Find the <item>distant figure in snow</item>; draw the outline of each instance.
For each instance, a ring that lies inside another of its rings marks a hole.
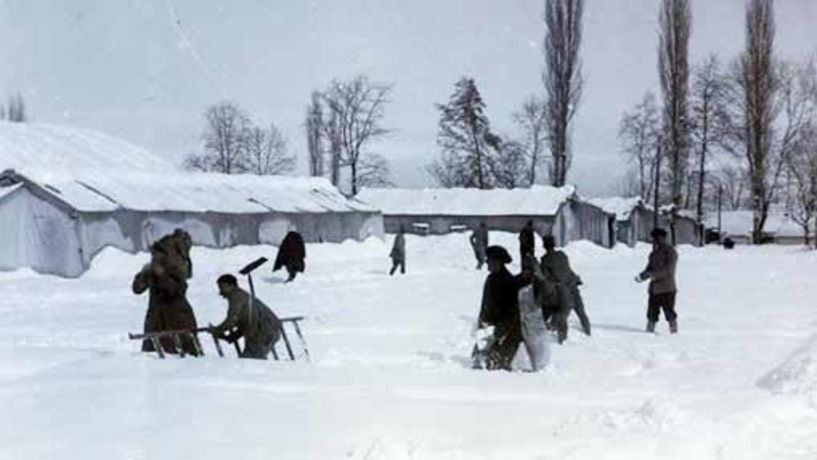
[[[591,325],[585,310],[582,298],[578,287],[583,284],[580,278],[571,268],[568,257],[564,252],[555,249],[555,238],[551,235],[545,235],[542,239],[546,253],[541,259],[540,265],[543,273],[549,280],[560,284],[571,301],[561,307],[554,318],[561,343],[567,338],[567,320],[572,310],[576,313],[580,320],[584,334],[591,336]]]
[[[402,224],[395,238],[390,254],[390,258],[392,259],[392,267],[389,274],[393,275],[398,267],[399,265],[401,274],[405,274],[405,243],[404,228]]]
[[[222,323],[214,327],[214,335],[233,343],[243,336],[246,344],[240,354],[240,358],[267,359],[268,355],[281,336],[281,321],[265,304],[245,291],[238,287],[237,280],[233,275],[226,274],[218,277],[217,284],[220,296],[228,300],[228,309],[227,316]]]
[[[723,246],[726,250],[730,250],[734,249],[735,245],[735,242],[730,237],[726,237],[723,241]]]
[[[298,272],[304,272],[306,254],[304,242],[302,237],[297,231],[289,231],[286,235],[281,244],[274,263],[273,271],[277,271],[283,267],[285,267],[288,273],[287,283],[294,280]]]
[[[530,268],[532,267],[527,267],[527,263],[535,258],[535,235],[533,226],[533,222],[529,220],[519,234],[520,258],[520,263],[523,269]]]
[[[474,229],[469,239],[471,245],[478,263],[476,269],[480,270],[484,264],[486,259],[486,250],[489,245],[489,234],[485,223],[481,222],[478,227],[479,228]]]
[[[482,302],[478,322],[479,333],[493,327],[493,334],[487,338],[484,350],[475,347],[473,357],[475,368],[482,368],[483,364],[488,370],[511,370],[511,364],[515,354],[522,340],[522,335],[518,297],[520,289],[530,284],[530,276],[525,274],[513,275],[508,271],[505,265],[512,262],[511,256],[502,246],[491,246],[486,249],[488,268],[490,272],[484,284]]]
[[[656,324],[659,318],[659,310],[663,310],[665,318],[669,323],[671,333],[677,333],[678,329],[675,305],[677,290],[675,275],[678,256],[674,248],[667,243],[667,232],[659,227],[650,232],[653,240],[653,247],[649,256],[647,268],[636,277],[637,282],[650,280],[649,289],[649,296],[647,316],[648,322],[646,328],[646,332],[654,332]]]
[[[144,324],[144,333],[178,330],[192,330],[198,328],[194,313],[186,297],[187,285],[186,279],[188,272],[185,264],[180,263],[181,259],[178,254],[172,254],[173,241],[162,239],[153,244],[151,248],[151,261],[147,264],[135,275],[132,285],[132,290],[136,295],[149,291],[149,303]],[[178,353],[176,346],[170,337],[161,338],[161,346],[166,353]],[[196,348],[188,336],[182,339],[182,346],[185,352],[195,356]],[[149,352],[155,350],[151,340],[144,340],[141,351]]]

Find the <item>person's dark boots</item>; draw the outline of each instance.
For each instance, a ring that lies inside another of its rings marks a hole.
[[[654,321],[649,320],[646,327],[646,332],[650,333],[654,333],[655,329],[656,322]]]
[[[670,331],[672,334],[676,334],[678,331],[678,327],[677,320],[674,320],[669,322]]]

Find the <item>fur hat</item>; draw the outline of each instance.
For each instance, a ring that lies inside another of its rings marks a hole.
[[[661,228],[654,228],[650,233],[651,238],[667,237],[667,231]]]
[[[504,264],[512,263],[512,258],[504,247],[500,246],[489,246],[486,250],[486,255],[488,260],[495,260],[500,262]]]

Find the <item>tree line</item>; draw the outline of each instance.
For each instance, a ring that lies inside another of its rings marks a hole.
[[[619,134],[623,152],[630,164],[630,170],[620,187],[623,193],[642,197],[647,202],[695,210],[699,221],[719,204],[727,209],[749,209],[753,211],[753,240],[761,242],[772,205],[783,205],[790,218],[803,227],[807,239],[817,211],[817,67],[814,57],[803,62],[786,61],[775,54],[774,0],[749,0],[746,5],[744,50],[727,62],[712,54],[693,66],[689,65],[688,46],[692,29],[692,12],[689,0],[662,0],[659,16],[659,74],[661,94],[646,92],[640,102],[621,116]]]

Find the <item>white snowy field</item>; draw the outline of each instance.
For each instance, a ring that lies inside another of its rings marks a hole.
[[[139,344],[127,340],[127,332],[141,331],[147,298],[130,293],[132,276],[148,258],[106,250],[82,279],[67,280],[21,271],[0,275],[0,459],[360,459],[816,459],[817,453],[817,288],[814,282],[817,254],[790,247],[680,249],[678,306],[680,334],[671,337],[663,320],[656,335],[643,333],[647,287],[632,280],[644,265],[649,247],[604,249],[580,242],[566,248],[585,283],[583,294],[593,326],[593,337],[585,337],[572,317],[570,339],[562,346],[552,344],[549,368],[540,373],[475,371],[468,368],[472,332],[486,272],[477,272],[465,235],[407,239],[408,275],[388,277],[390,240],[308,246],[307,273],[291,284],[281,284],[283,275],[262,267],[255,278],[259,296],[281,316],[302,314],[312,362],[235,360],[232,349],[220,360],[207,339],[205,359],[162,359],[138,352]],[[258,256],[274,257],[275,248],[244,247],[221,251],[194,248],[194,276],[188,293],[200,324],[220,322],[226,310],[213,282],[220,273],[234,271]],[[503,243],[516,255],[516,235],[493,233],[491,243]],[[522,350],[517,364],[526,367]]]

